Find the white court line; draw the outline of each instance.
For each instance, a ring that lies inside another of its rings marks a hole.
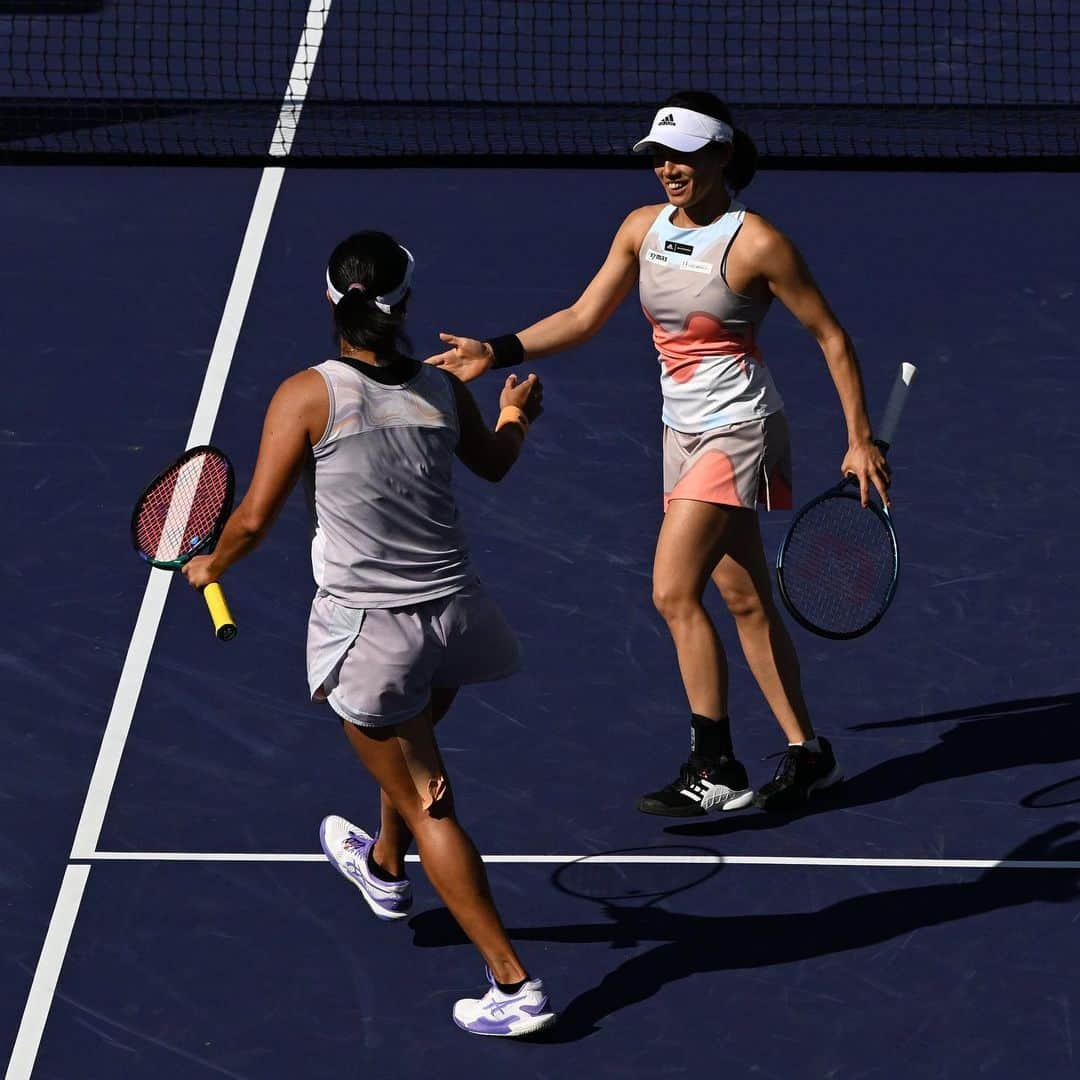
[[[43,946],[41,951],[13,1050],[5,1075],[5,1080],[28,1080],[32,1071],[74,924],[90,870],[89,865],[69,865],[65,872]]]
[[[560,865],[583,861],[593,864],[651,865],[656,864],[710,864],[808,867],[847,867],[897,869],[1008,869],[1080,870],[1080,861],[1052,860],[907,859],[844,857],[803,857],[707,855],[693,856],[589,854],[508,855],[481,855],[482,861],[489,864],[539,864]],[[322,853],[144,852],[117,852],[99,851],[88,857],[96,861],[127,862],[225,862],[248,863],[292,863],[325,862],[327,858]],[[419,863],[418,855],[407,855],[406,862]]]
[[[74,838],[71,859],[82,860],[94,854],[99,838],[173,574],[153,569],[148,580]],[[188,437],[187,447],[210,441],[272,216],[284,175],[282,166],[264,167]],[[90,868],[68,865],[20,1025],[5,1080],[26,1080],[30,1077]],[[311,0],[287,87],[281,104],[269,155],[284,159],[292,148],[296,127],[307,93],[332,0]]]
[[[83,859],[95,852],[146,671],[173,573],[155,569],[151,571],[103,736],[73,843],[71,859]],[[268,167],[263,170],[188,438],[187,447],[209,443],[220,404],[284,172],[280,167]]]
[[[74,839],[71,859],[88,858],[96,849],[127,738],[173,574],[167,571],[152,570],[139,612]],[[209,443],[231,364],[284,170],[278,167],[268,167],[263,170],[215,343],[211,353],[187,446]]]
[[[274,135],[271,140],[269,153],[276,157],[285,157],[290,153],[320,48],[326,20],[332,0],[312,0],[298,47],[285,96],[280,109]]]
[[[72,849],[72,859],[86,858],[95,851],[166,597],[172,573],[152,570],[112,707]],[[285,169],[275,166],[263,170],[189,434],[187,447],[209,443],[219,408]],[[275,134],[275,140],[281,140],[285,113],[297,118],[314,66],[313,39],[316,50],[331,6],[330,0],[312,0]],[[292,146],[292,132],[286,143],[276,144],[270,151],[279,157]]]
[[[201,454],[184,463],[176,477],[165,522],[162,528],[158,547],[154,554],[156,561],[171,561],[179,556],[192,506],[194,502],[206,458]]]

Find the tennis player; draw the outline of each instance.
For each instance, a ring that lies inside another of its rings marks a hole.
[[[683,92],[670,97],[656,113],[651,129],[633,150],[650,153],[666,202],[637,208],[625,218],[598,273],[575,302],[519,332],[482,341],[446,333],[439,335],[451,348],[427,360],[467,381],[486,371],[560,352],[592,337],[636,284],[658,355],[663,402],[664,515],[655,553],[652,599],[670,630],[691,713],[689,757],[671,783],[639,798],[638,808],[645,813],[684,817],[756,804],[767,810],[791,809],[843,776],[829,741],[815,734],[804,698],[795,648],[776,607],[756,510],[790,509],[792,502],[789,436],[780,394],[758,344],[759,329],[773,299],[778,298],[813,336],[823,353],[843,410],[848,443],[839,468],[858,477],[864,506],[872,485],[887,503],[888,468],[872,438],[856,351],[789,238],[734,197],[753,178],[758,154],[750,137],[736,128],[726,104],[707,92]],[[728,673],[725,653],[702,602],[705,583],[712,578],[734,620],[747,662],[788,743],[773,778],[754,795],[745,769],[734,754],[728,712]]]
[[[225,526],[214,555],[192,559],[182,571],[196,589],[216,580],[263,539],[301,473],[305,473],[314,514],[312,561],[317,587],[308,625],[307,664],[311,697],[324,702],[341,718],[348,741],[381,788],[380,827],[375,837],[340,816],[326,817],[319,832],[328,861],[357,888],[378,919],[405,919],[412,905],[412,888],[404,872],[404,856],[414,837],[427,877],[486,962],[490,985],[483,997],[457,1001],[452,1018],[469,1033],[516,1037],[540,1030],[555,1019],[541,980],[528,975],[502,927],[477,850],[457,820],[451,785],[433,730],[461,685],[506,677],[518,667],[518,641],[476,578],[460,527],[450,477],[454,455],[480,477],[499,482],[517,460],[530,423],[542,411],[542,388],[536,376],[507,378],[500,397],[501,411],[494,431],[487,427],[471,394],[458,378],[408,357],[403,332],[414,264],[411,254],[383,232],[360,232],[339,243],[328,262],[326,289],[339,339],[340,356],[293,375],[280,386],[269,405],[251,487]]]

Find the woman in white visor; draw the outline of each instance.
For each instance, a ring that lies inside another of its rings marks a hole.
[[[775,603],[756,510],[788,509],[792,505],[790,453],[782,400],[758,344],[759,329],[774,296],[790,310],[820,345],[840,400],[848,437],[840,471],[858,477],[864,504],[873,485],[887,504],[888,468],[872,439],[856,352],[790,239],[734,197],[753,178],[758,154],[750,137],[736,128],[725,104],[707,92],[683,92],[670,97],[656,113],[651,129],[633,150],[649,153],[666,201],[637,208],[625,218],[600,269],[575,303],[516,333],[483,341],[442,333],[450,349],[428,360],[468,380],[488,370],[566,350],[591,338],[637,283],[645,316],[651,325],[663,394],[665,514],[655,550],[652,597],[672,636],[691,714],[690,753],[673,781],[637,800],[645,813],[684,817],[757,805],[768,810],[789,810],[842,777],[829,741],[816,735],[804,700],[796,651]],[[701,599],[711,577],[733,617],[746,661],[789,744],[773,777],[755,794],[733,749],[728,712],[728,671],[725,653]]]

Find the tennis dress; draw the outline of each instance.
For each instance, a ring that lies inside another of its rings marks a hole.
[[[639,283],[641,306],[653,329],[663,398],[665,510],[672,499],[688,499],[739,507],[790,508],[792,503],[789,435],[782,400],[756,341],[770,301],[733,292],[725,275],[727,253],[745,218],[746,206],[733,200],[728,210],[708,226],[684,229],[671,223],[675,208],[663,206],[641,244]]]
[[[316,365],[330,395],[327,429],[315,445],[306,479],[313,518],[312,567],[317,589],[309,618],[307,656],[309,689],[313,700],[327,700],[338,715],[358,725],[381,726],[398,723],[419,714],[428,702],[432,686],[449,687],[503,677],[518,668],[518,641],[495,604],[484,594],[471,565],[452,489],[452,465],[459,434],[456,404],[449,377],[439,369],[399,357],[383,368],[337,359]]]

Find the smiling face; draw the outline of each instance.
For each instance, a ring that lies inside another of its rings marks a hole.
[[[731,144],[713,144],[692,152],[683,152],[657,146],[653,151],[653,168],[671,205],[684,211],[696,208],[722,207],[730,200],[723,179],[723,170],[731,155]]]

